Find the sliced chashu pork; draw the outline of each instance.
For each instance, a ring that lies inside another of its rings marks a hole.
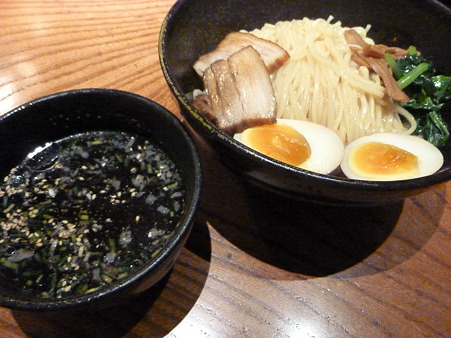
[[[269,73],[264,63],[260,54],[252,47],[247,47],[239,52],[232,55],[229,59],[230,66],[235,78],[235,82],[247,123],[247,127],[258,124],[271,123],[275,123],[277,107],[275,95]]]
[[[195,107],[208,118],[209,118],[223,131],[230,134],[243,131],[247,127],[268,123],[274,123],[276,119],[276,100],[269,74],[260,54],[253,47],[249,46],[231,55],[227,60],[217,60],[204,70],[203,80],[206,94],[198,96],[194,101]]]
[[[228,59],[233,54],[246,47],[251,46],[256,49],[261,56],[270,74],[271,74],[280,68],[290,57],[287,51],[278,45],[270,41],[257,37],[253,34],[241,32],[231,32],[220,42],[216,49],[209,53],[202,55],[195,63],[193,67],[200,76],[203,76],[204,71],[217,60]]]
[[[238,90],[235,77],[229,60],[218,60],[205,70],[203,80],[209,103],[211,110],[207,112],[209,116],[212,116],[215,123],[220,129],[226,131],[234,129],[234,126],[239,126],[245,118],[246,116]]]

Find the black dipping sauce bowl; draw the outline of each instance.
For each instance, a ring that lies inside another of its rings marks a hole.
[[[438,0],[381,0],[377,2],[370,0],[247,0],[212,1],[208,0],[178,0],[169,11],[161,28],[159,47],[160,60],[165,78],[180,106],[183,116],[192,129],[217,154],[220,161],[248,181],[266,190],[297,200],[338,205],[358,206],[391,203],[425,191],[451,178],[451,139],[441,150],[445,159],[443,167],[437,172],[429,176],[401,181],[377,182],[347,179],[342,176],[317,174],[276,161],[242,144],[220,130],[197,111],[191,102],[189,94],[195,89],[203,88],[202,81],[193,68],[194,62],[202,55],[213,50],[228,32],[261,28],[264,24],[307,17],[311,19],[334,17],[334,22],[341,21],[343,26],[350,27],[372,25],[368,36],[378,43],[406,48],[410,45],[416,46],[424,55],[432,59],[438,74],[451,75],[450,44],[445,43],[451,35],[451,9]],[[451,102],[443,108],[442,115],[447,124],[451,126]]]
[[[122,279],[87,294],[57,298],[44,299],[26,296],[22,293],[12,291],[8,286],[13,282],[0,274],[0,305],[12,309],[28,311],[45,311],[91,309],[104,308],[116,304],[139,294],[154,285],[168,273],[174,264],[191,230],[196,209],[199,203],[201,188],[201,170],[199,157],[195,144],[183,125],[171,112],[153,101],[135,94],[123,91],[104,89],[81,89],[58,93],[38,99],[20,106],[0,117],[0,174],[2,181],[9,173],[12,168],[18,165],[37,147],[76,134],[94,131],[113,131],[130,133],[154,140],[170,157],[179,169],[185,190],[185,199],[184,208],[177,227],[161,249],[154,257]]]

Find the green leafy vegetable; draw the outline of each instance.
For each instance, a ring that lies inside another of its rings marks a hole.
[[[421,62],[421,63],[404,75],[397,81],[400,88],[403,89],[405,88],[415,81],[420,75],[429,70],[430,64],[426,62]]]
[[[421,135],[428,141],[437,146],[443,146],[447,141],[449,137],[449,132],[448,127],[441,115],[441,110],[447,100],[451,100],[451,76],[440,75],[436,75],[436,71],[431,61],[420,55],[418,55],[415,47],[412,46],[408,48],[409,53],[406,57],[396,60],[389,54],[384,55],[387,63],[391,68],[400,88],[410,97],[410,102],[403,104],[403,107],[409,110],[415,117],[418,124],[415,134]]]

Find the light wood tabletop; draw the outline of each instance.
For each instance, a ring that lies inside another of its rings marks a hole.
[[[29,313],[0,308],[0,337],[303,337],[451,337],[451,181],[422,194],[395,204],[374,207],[352,208],[313,205],[292,201],[257,191],[220,164],[211,153],[199,145],[203,161],[204,177],[202,201],[191,236],[169,275],[155,287],[131,301],[108,310],[74,316],[63,313]],[[171,0],[1,0],[0,5],[0,115],[28,101],[47,94],[78,88],[101,87],[130,91],[153,99],[178,115],[178,108],[163,77],[158,58],[158,36],[163,19],[175,1]]]

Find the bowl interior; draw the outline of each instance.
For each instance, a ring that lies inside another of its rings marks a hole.
[[[412,180],[392,182],[377,182],[355,181],[340,177],[310,173],[284,165],[260,155],[252,150],[248,149],[218,130],[198,113],[191,104],[187,96],[193,89],[202,88],[202,81],[191,67],[199,56],[212,50],[227,33],[243,29],[249,30],[262,27],[265,22],[274,23],[280,20],[302,19],[303,17],[316,18],[326,18],[331,15],[345,26],[364,26],[371,24],[369,36],[378,42],[407,48],[410,44],[416,46],[423,54],[431,57],[438,72],[447,75],[451,75],[451,66],[449,59],[451,49],[449,45],[443,43],[451,34],[451,10],[439,2],[432,0],[402,0],[398,1],[382,0],[377,3],[367,0],[324,0],[306,1],[288,0],[274,1],[270,0],[248,1],[244,3],[238,0],[223,1],[211,3],[207,0],[183,0],[177,2],[168,14],[162,28],[160,39],[160,59],[167,82],[173,91],[189,124],[219,155],[219,159],[234,169],[267,188],[297,197],[312,196],[319,201],[329,200],[361,203],[404,198],[434,184],[451,179],[451,141],[441,149],[445,158],[445,164],[439,172],[429,177]],[[447,103],[443,110],[443,116],[447,123],[451,125],[451,104]]]
[[[157,141],[170,156],[182,173],[182,178],[186,191],[185,208],[182,218],[171,239],[155,258],[119,283],[88,295],[55,301],[22,299],[20,295],[9,295],[0,286],[0,299],[4,305],[26,309],[48,309],[61,308],[71,305],[89,303],[102,298],[108,294],[126,293],[147,278],[146,285],[139,288],[148,287],[162,277],[171,268],[177,252],[183,244],[191,228],[195,210],[199,202],[200,186],[200,165],[197,151],[189,133],[175,116],[157,103],[135,94],[114,90],[87,89],[59,93],[28,103],[0,117],[0,176],[2,180],[14,166],[18,165],[26,156],[38,146],[79,133],[90,131],[120,131],[133,133]],[[153,273],[155,277],[149,279],[148,275]]]

